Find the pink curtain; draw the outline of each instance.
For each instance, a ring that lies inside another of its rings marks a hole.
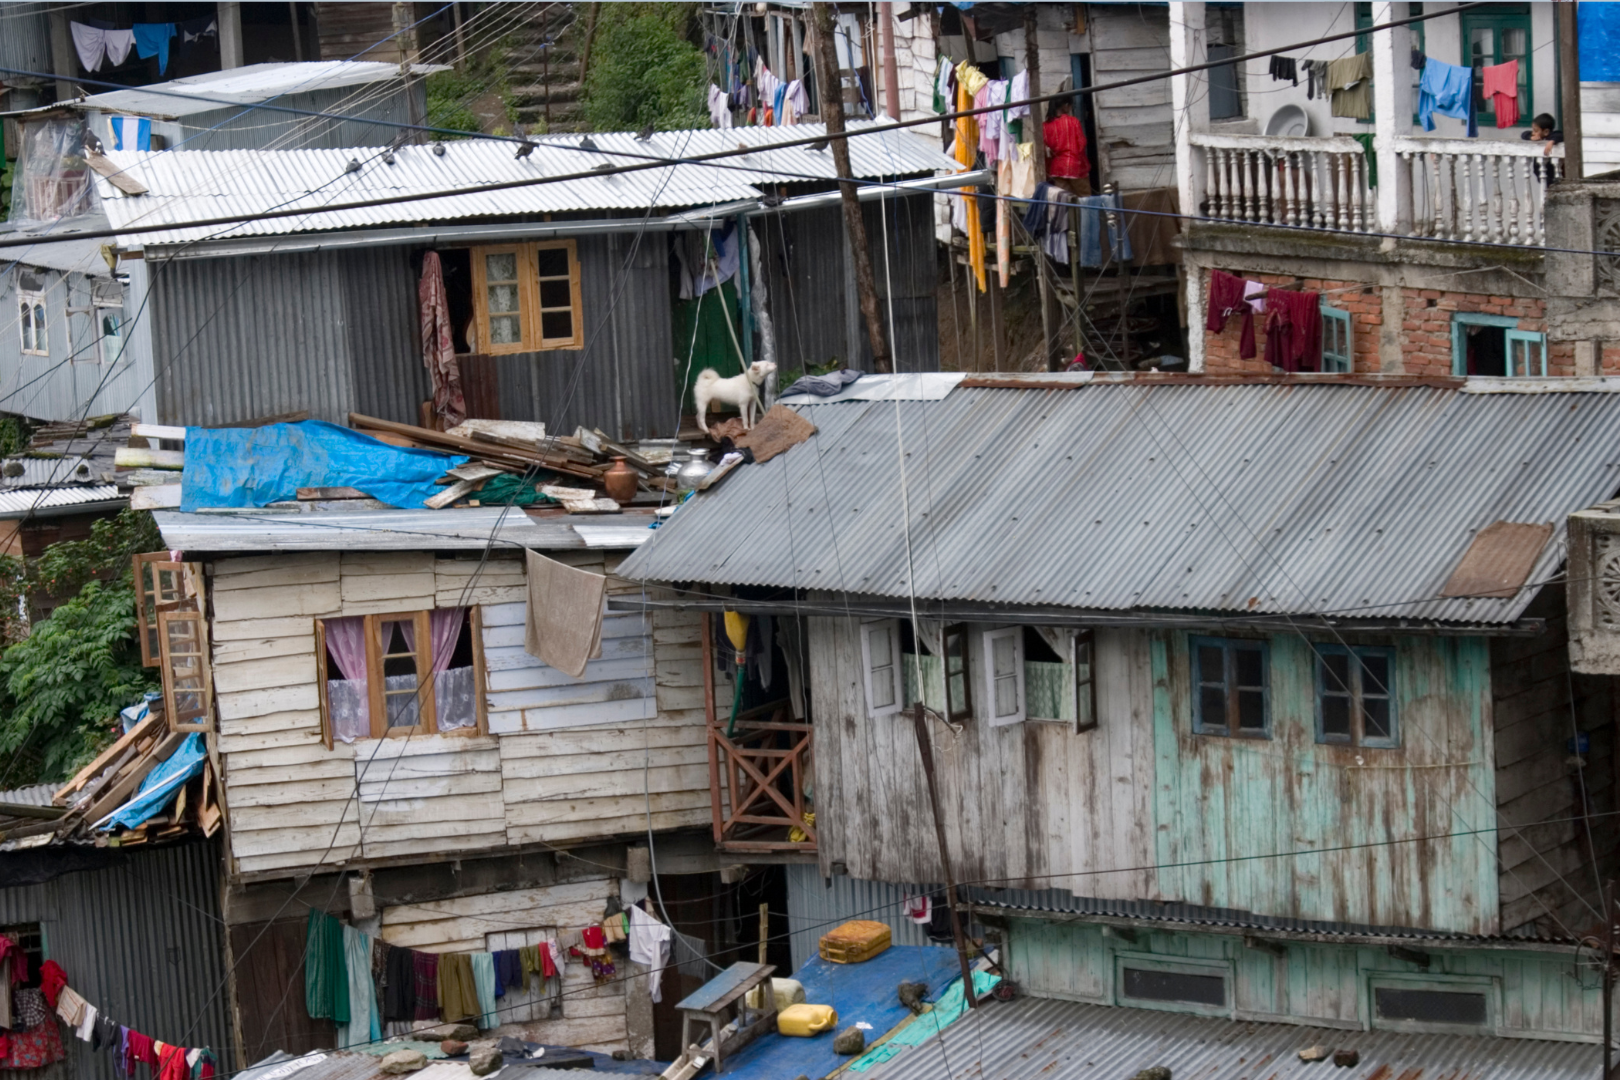
[[[326,647],[337,663],[340,677],[364,682],[367,675],[363,617],[327,619],[324,624]]]
[[[430,631],[432,650],[432,671],[435,675],[448,669],[465,617],[466,609],[462,608],[434,609],[430,614]],[[414,653],[416,649],[414,633],[415,625],[413,621],[406,620],[398,623],[408,648]]]
[[[424,363],[429,372],[433,390],[433,411],[443,422],[444,428],[452,427],[466,419],[466,407],[460,379],[459,367],[454,348],[440,258],[436,252],[430,251],[425,254],[419,288],[420,324]]]

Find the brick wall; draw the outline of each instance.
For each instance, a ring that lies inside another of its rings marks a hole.
[[[1402,288],[1403,319],[1400,330],[1403,374],[1416,375],[1450,375],[1452,371],[1452,314],[1461,312],[1518,317],[1519,330],[1544,332],[1544,300],[1438,290]],[[1373,374],[1383,370],[1379,353],[1379,340],[1384,320],[1381,288],[1354,282],[1227,271],[1270,286],[1321,292],[1327,305],[1350,312],[1354,371]],[[1249,360],[1239,359],[1240,319],[1230,318],[1223,333],[1205,335],[1206,370],[1212,373],[1275,372],[1266,360],[1263,316],[1255,316],[1259,356]],[[1548,346],[1548,375],[1574,375],[1574,347],[1572,342],[1550,342]],[[1620,371],[1620,346],[1605,350],[1604,371]]]

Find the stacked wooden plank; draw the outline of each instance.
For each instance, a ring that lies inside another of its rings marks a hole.
[[[211,762],[179,791],[172,806],[136,827],[107,832],[93,830],[94,825],[134,797],[144,779],[177,751],[188,733],[169,730],[159,698],[149,716],[113,743],[57,791],[52,800],[56,816],[5,830],[2,840],[52,834],[54,839],[80,838],[94,841],[99,846],[128,846],[172,839],[195,832],[211,837],[224,822]]]

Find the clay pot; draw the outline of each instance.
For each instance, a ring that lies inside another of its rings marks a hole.
[[[627,465],[624,456],[613,457],[613,466],[602,476],[607,496],[622,504],[630,503],[636,493],[638,485],[638,473]]]

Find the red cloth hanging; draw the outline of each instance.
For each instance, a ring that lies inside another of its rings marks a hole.
[[[127,1069],[130,1076],[135,1076],[135,1064],[143,1062],[156,1069],[161,1065],[155,1049],[154,1042],[151,1038],[133,1030],[129,1030],[127,1044]]]
[[[1235,315],[1241,318],[1239,352],[1240,359],[1252,359],[1258,354],[1254,325],[1254,310],[1244,298],[1245,280],[1219,270],[1212,270],[1205,330],[1215,333],[1223,332],[1229,317]]]
[[[1520,114],[1518,96],[1518,60],[1510,60],[1502,64],[1484,67],[1482,71],[1482,94],[1492,98],[1497,128],[1502,129],[1517,126]]]
[[[1321,370],[1322,348],[1322,323],[1319,293],[1272,289],[1266,295],[1266,309],[1267,361],[1282,370],[1292,372]]]
[[[187,1052],[186,1048],[160,1043],[154,1045],[159,1048],[159,1064],[157,1068],[156,1080],[189,1080],[189,1069],[186,1062]]]
[[[52,1010],[56,1009],[60,992],[67,983],[67,977],[64,970],[54,960],[47,960],[41,966],[40,973],[41,989],[48,1005]]]
[[[453,427],[466,419],[466,408],[461,385],[459,368],[452,338],[447,298],[444,286],[441,262],[437,252],[430,251],[425,254],[419,288],[420,324],[424,363],[428,370],[433,391],[433,411],[442,421],[445,428]]]
[[[0,962],[10,961],[10,977],[13,984],[26,981],[28,977],[27,955],[20,945],[4,935],[0,935]],[[9,987],[0,989],[9,992]]]

